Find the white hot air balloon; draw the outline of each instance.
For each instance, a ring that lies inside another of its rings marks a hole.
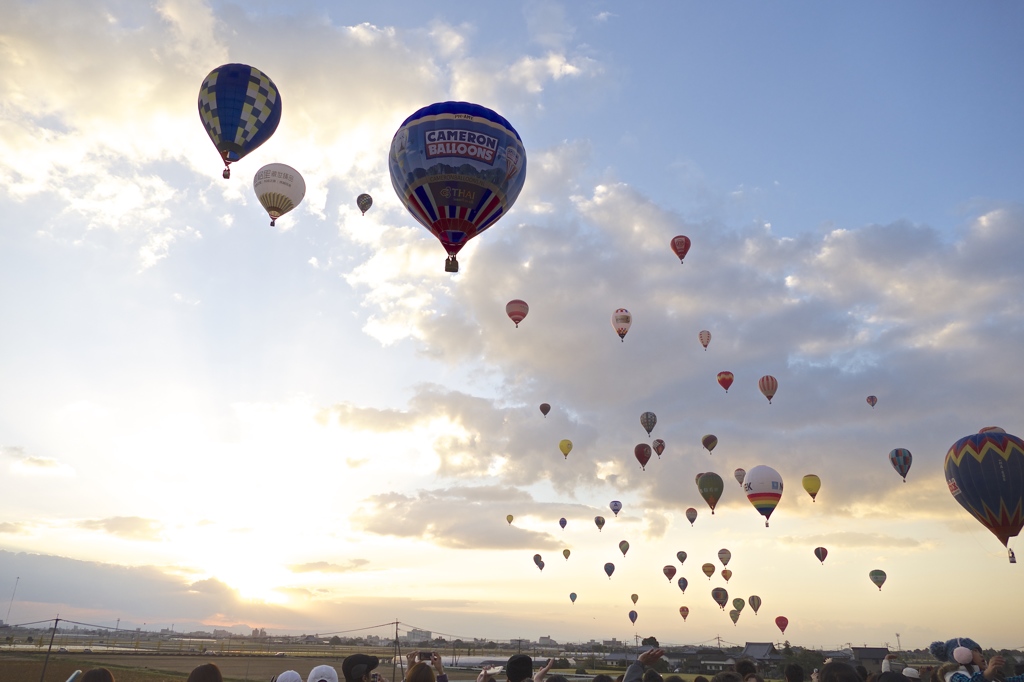
[[[305,193],[305,184],[303,178],[295,169],[281,163],[272,163],[261,168],[255,175],[253,185],[256,196],[271,217],[271,226],[275,225],[276,219],[293,209],[301,202]]]

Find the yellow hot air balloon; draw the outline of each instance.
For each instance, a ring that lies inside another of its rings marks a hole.
[[[567,548],[563,550],[563,556],[564,556],[567,561],[571,553],[569,549]]]
[[[511,525],[513,521],[514,517],[512,514],[510,514],[506,516],[506,519],[509,525]]]
[[[562,453],[566,459],[568,455],[572,449],[573,445],[571,441],[567,439],[562,439],[559,444],[559,448]]]
[[[812,497],[812,501],[816,501],[815,498],[821,487],[821,482],[819,476],[812,474],[808,474],[803,477],[802,482],[803,487],[808,494]]]

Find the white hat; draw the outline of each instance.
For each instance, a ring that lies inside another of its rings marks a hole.
[[[906,677],[913,679],[920,679],[920,675],[918,670],[914,668],[910,667],[906,667],[900,672]]]
[[[326,665],[318,665],[312,669],[307,678],[307,682],[338,682],[338,676],[336,671],[333,667]]]
[[[292,669],[281,673],[274,678],[272,682],[303,682],[300,674]]]

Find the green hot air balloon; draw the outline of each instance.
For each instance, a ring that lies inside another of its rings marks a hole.
[[[882,586],[885,582],[887,577],[885,572],[881,570],[876,569],[869,572],[869,577],[872,583],[874,583],[879,589],[881,591]]]
[[[721,477],[717,474],[713,472],[706,472],[697,481],[697,486],[701,496],[708,503],[713,515],[716,506],[724,490],[724,483]]]
[[[739,610],[734,609],[729,612],[730,618],[735,626],[738,620],[740,614]]]
[[[732,603],[737,612],[742,612],[745,606],[745,601],[741,598],[735,598]]]
[[[624,540],[619,542],[618,546],[623,556],[625,556],[629,549],[629,543]]]
[[[762,603],[762,601],[760,597],[756,595],[749,596],[748,602],[755,614],[756,615]]]

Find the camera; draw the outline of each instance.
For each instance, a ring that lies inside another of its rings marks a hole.
[[[421,662],[431,662],[433,654],[432,652],[419,652],[417,655],[417,660]]]

